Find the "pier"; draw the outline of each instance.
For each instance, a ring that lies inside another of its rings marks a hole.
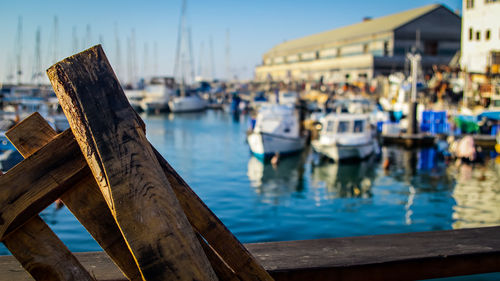
[[[257,259],[275,280],[366,280],[368,275],[370,280],[412,280],[494,272],[500,271],[500,227],[481,228],[457,230],[370,236],[313,240],[248,244],[244,245]],[[74,253],[79,262],[100,281],[123,281],[127,280],[116,266],[104,252]],[[12,256],[2,256],[0,260],[0,280],[15,280],[24,281],[33,280]]]

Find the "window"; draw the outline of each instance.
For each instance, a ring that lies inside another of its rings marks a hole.
[[[337,57],[340,57],[341,55],[341,48],[338,48],[337,53]]]
[[[438,42],[436,41],[425,41],[424,44],[424,53],[427,55],[437,55],[438,49]]]
[[[334,122],[335,121],[328,121],[326,129],[327,132],[333,132]]]
[[[362,120],[355,120],[354,123],[354,133],[362,133],[363,131],[364,125],[364,121]]]
[[[390,42],[386,41],[385,40],[383,49],[384,55],[384,56],[388,56],[389,54],[389,43]]]
[[[364,44],[363,47],[363,52],[364,54],[368,53],[369,49],[369,48],[368,44]]]
[[[466,8],[470,9],[474,7],[474,0],[466,0]]]
[[[476,40],[478,40],[479,41],[481,36],[480,35],[480,31],[477,31],[476,34]]]
[[[469,28],[469,40],[472,41],[473,39],[473,29],[471,28]]]
[[[486,30],[485,39],[488,40],[490,39],[490,30]]]
[[[337,132],[340,133],[344,133],[348,131],[349,127],[349,122],[347,121],[341,121],[338,123],[338,127]]]

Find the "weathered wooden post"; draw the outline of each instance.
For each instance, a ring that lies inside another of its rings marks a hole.
[[[217,279],[194,233],[147,140],[135,113],[128,102],[111,68],[101,47],[97,46],[68,58],[49,68],[47,72],[76,139],[106,201],[145,280],[213,280]]]

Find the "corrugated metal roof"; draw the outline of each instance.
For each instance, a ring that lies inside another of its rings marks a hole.
[[[323,32],[285,42],[275,46],[264,55],[285,55],[293,53],[293,51],[300,51],[300,49],[306,49],[309,47],[315,47],[337,41],[359,37],[379,33],[391,31],[429,12],[442,6],[439,4],[432,4],[398,13],[362,22],[344,27]]]

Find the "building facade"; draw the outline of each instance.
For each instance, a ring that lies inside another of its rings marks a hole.
[[[441,5],[436,4],[422,7],[375,19],[366,19],[356,24],[285,42],[274,47],[263,55],[262,64],[255,69],[255,80],[260,81],[275,81],[298,80],[332,82],[346,82],[375,77],[380,74],[384,75],[403,70],[408,66],[406,54],[414,48],[423,54],[422,65],[424,69],[429,69],[435,64],[448,64],[460,48],[461,19],[458,15]]]
[[[462,68],[471,73],[478,73],[483,74],[490,73],[499,74],[500,56],[500,0],[463,0],[462,8],[463,12],[462,23],[463,27],[462,31],[461,60],[461,64]]]

